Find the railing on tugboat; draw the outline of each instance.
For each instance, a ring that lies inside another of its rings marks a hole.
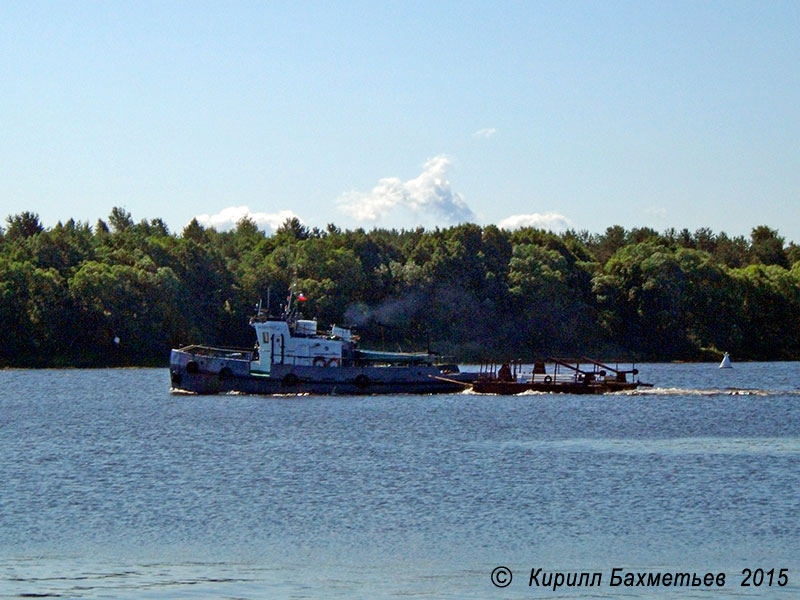
[[[179,349],[180,352],[216,358],[245,360],[249,361],[253,359],[254,353],[253,349],[235,348],[221,348],[199,345],[192,345],[180,348]]]

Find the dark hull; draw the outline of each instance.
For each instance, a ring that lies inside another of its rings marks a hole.
[[[464,390],[466,386],[433,381],[375,381],[365,384],[343,381],[301,381],[292,385],[288,385],[279,380],[269,378],[253,377],[234,378],[222,380],[211,374],[183,374],[179,383],[173,382],[172,391],[176,393],[213,394],[235,393],[261,395],[359,395],[382,394],[426,394],[459,392]]]
[[[472,384],[473,391],[479,393],[506,395],[512,395],[530,391],[545,393],[590,394],[602,394],[622,391],[633,390],[639,387],[651,387],[650,384],[644,384],[636,382],[607,382],[603,383],[563,382],[537,382],[533,383],[490,381],[477,381]]]
[[[269,375],[249,372],[249,361],[229,358],[223,359],[188,354],[174,349],[171,359],[170,372],[173,393],[212,394],[296,395],[301,394],[326,395],[414,394],[450,393],[463,391],[476,376],[469,373],[446,373],[447,380],[441,378],[443,371],[437,367],[428,365],[398,366],[309,367],[274,364]]]

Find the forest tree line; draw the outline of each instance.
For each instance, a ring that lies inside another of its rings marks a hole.
[[[305,295],[304,317],[356,328],[365,347],[392,350],[432,349],[460,361],[590,355],[608,359],[667,360],[717,359],[723,350],[740,359],[800,359],[800,248],[766,226],[754,227],[748,240],[705,229],[657,232],[649,227],[627,230],[617,225],[599,233],[569,231],[559,234],[531,228],[510,231],[470,224],[431,230],[308,228],[296,219],[287,220],[272,236],[245,218],[232,231],[220,232],[193,221],[179,233],[171,233],[161,219],[135,221],[126,210],[115,206],[108,218],[93,225],[72,220],[46,229],[34,212],[11,215],[0,230],[0,366],[165,365],[171,348],[189,344],[252,346],[254,339],[247,321],[259,301],[277,311],[292,287]]]

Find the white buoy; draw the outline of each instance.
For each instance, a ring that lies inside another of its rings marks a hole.
[[[732,368],[732,365],[730,360],[729,353],[725,352],[722,360],[719,366],[719,368]]]

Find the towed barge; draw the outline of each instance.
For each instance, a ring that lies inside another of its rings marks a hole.
[[[549,358],[545,361],[535,361],[531,373],[524,373],[519,362],[505,363],[496,372],[494,367],[482,368],[477,379],[468,385],[475,393],[509,395],[530,392],[580,394],[601,394],[633,390],[642,387],[653,387],[652,383],[645,383],[631,378],[640,372],[632,364],[630,368],[613,367],[590,358],[582,357],[578,359]],[[553,365],[549,372],[545,365],[546,361]]]
[[[431,352],[419,353],[380,352],[358,349],[356,336],[347,328],[332,326],[327,332],[318,332],[317,321],[298,319],[290,303],[282,316],[272,316],[260,310],[250,321],[258,341],[253,349],[219,348],[193,345],[171,350],[170,360],[171,392],[176,393],[205,394],[238,393],[268,395],[327,394],[350,395],[398,393],[417,394],[448,393],[462,390],[476,378],[477,373],[462,373],[455,364],[439,364],[439,356]]]

